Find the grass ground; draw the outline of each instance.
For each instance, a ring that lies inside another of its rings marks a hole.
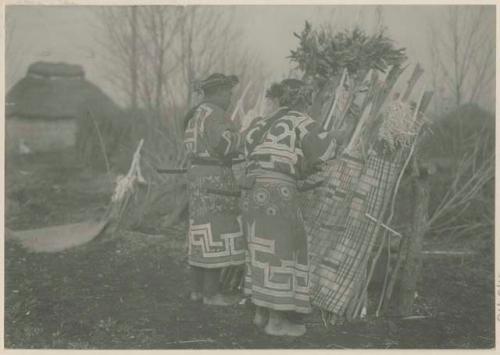
[[[383,318],[325,328],[317,311],[306,318],[308,333],[300,339],[278,338],[267,336],[252,325],[252,307],[248,304],[226,308],[208,307],[188,301],[189,290],[184,247],[185,228],[181,225],[164,231],[163,235],[152,235],[123,231],[114,239],[102,238],[80,247],[54,254],[33,254],[8,241],[5,246],[5,348],[140,349],[189,349],[328,348],[488,348],[494,347],[494,315],[493,264],[491,254],[463,258],[426,257],[415,312],[428,318],[408,320]],[[10,229],[25,229],[84,220],[102,213],[109,199],[111,185],[106,174],[99,177],[76,169],[42,169],[29,162],[7,172],[7,195],[17,207],[7,211],[6,224]]]

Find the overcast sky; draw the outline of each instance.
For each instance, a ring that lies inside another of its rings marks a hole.
[[[98,47],[95,42],[95,18],[89,7],[80,6],[8,6],[6,13],[8,43],[11,48],[8,52],[7,63],[7,89],[24,75],[28,65],[36,60],[59,61],[81,64],[85,69],[87,78],[103,88],[108,94],[117,99],[109,85],[103,77],[99,63]],[[315,24],[331,21],[340,29],[357,24],[369,30],[373,23],[375,6],[290,6],[237,6],[235,15],[237,19],[236,23],[242,28],[246,45],[261,56],[264,64],[277,78],[289,71],[290,65],[287,57],[291,49],[296,47],[297,41],[292,32],[300,32],[306,19]],[[383,6],[383,18],[389,34],[400,46],[407,48],[407,53],[412,62],[420,61],[426,69],[429,65],[427,24],[443,16],[444,6],[431,5],[423,6],[401,6]],[[491,7],[491,30],[495,30],[495,8]]]

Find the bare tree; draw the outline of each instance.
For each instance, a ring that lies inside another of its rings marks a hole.
[[[184,84],[184,98],[179,98],[188,105],[193,104],[193,88],[192,84],[206,75],[227,59],[221,57],[226,45],[225,40],[234,33],[233,24],[233,18],[230,10],[222,11],[217,8],[193,6],[194,7],[185,7],[183,16],[184,20],[180,32],[180,42],[175,53],[176,58],[181,64],[181,71]]]
[[[107,70],[107,77],[114,87],[119,90],[129,98],[129,106],[136,108],[137,104],[137,91],[138,65],[139,61],[138,56],[138,28],[137,7],[97,7],[98,23],[101,27],[96,37],[96,39],[104,50],[104,58]]]
[[[128,95],[132,107],[135,98],[138,94],[143,105],[149,108],[160,109],[164,101],[184,107],[193,102],[193,82],[205,76],[212,71],[225,71],[229,68],[236,70],[238,75],[251,66],[249,62],[255,62],[255,56],[249,57],[240,41],[242,34],[234,24],[234,8],[224,8],[193,6],[186,7],[166,6],[147,6],[143,7],[108,7],[100,10],[98,18],[101,25],[100,42],[106,50],[110,69],[110,76],[115,85]],[[175,86],[176,90],[168,90]],[[136,78],[139,71],[140,77]]]
[[[458,106],[464,103],[475,102],[492,87],[495,70],[495,56],[494,21],[490,21],[489,17],[494,15],[494,7],[480,6],[448,6],[445,11],[444,18],[440,18],[431,24],[429,28],[429,38],[432,66],[433,81],[437,92],[441,92],[441,96],[449,96],[452,100],[453,106]]]
[[[464,119],[460,117],[471,110],[464,107],[456,111],[457,106],[469,103],[477,103],[490,108],[492,98],[487,95],[494,92],[495,56],[494,20],[494,9],[486,6],[451,6],[446,8],[444,21],[432,23],[429,30],[429,39],[432,62],[431,72],[433,84],[438,97],[435,101],[438,115],[452,110],[453,119],[450,124],[442,127],[438,124],[433,127],[433,140],[439,141],[443,148],[432,153],[449,157],[448,183],[436,206],[430,211],[428,225],[434,234],[451,233],[457,237],[464,235],[487,235],[491,232],[492,220],[491,215],[490,196],[483,196],[494,176],[494,133],[487,117],[478,110],[468,113]],[[483,205],[487,207],[479,220],[473,217],[473,210]],[[481,129],[477,129],[477,125],[484,125]]]
[[[146,106],[157,111],[164,111],[163,96],[167,79],[176,69],[180,63],[169,58],[169,52],[172,48],[180,26],[183,20],[180,7],[151,6],[143,8],[140,14],[143,28],[143,32],[140,37],[141,47],[143,57],[142,68],[147,73],[143,77],[140,84]]]
[[[100,41],[106,51],[108,58],[109,77],[117,88],[127,95],[131,108],[142,107],[155,114],[145,122],[148,133],[140,133],[145,137],[144,154],[144,164],[160,166],[177,166],[183,162],[184,154],[181,143],[183,127],[182,120],[188,108],[198,100],[194,85],[199,80],[216,71],[239,75],[241,84],[237,90],[242,90],[251,79],[263,80],[262,67],[258,57],[249,53],[241,40],[242,36],[235,23],[234,8],[229,7],[193,6],[141,6],[139,7],[110,7],[100,10],[97,19],[101,26]],[[163,180],[167,177],[152,173],[151,177],[154,181]],[[183,208],[182,204],[172,215],[178,214]],[[255,90],[261,90],[257,85]]]
[[[108,79],[129,98],[129,106],[134,109],[141,105],[152,109],[160,110],[161,102],[167,75],[175,66],[168,66],[167,54],[176,34],[176,29],[181,19],[177,16],[180,8],[173,6],[157,6],[143,7],[134,6],[130,7],[110,7],[98,8],[98,22],[101,26],[96,38],[105,50],[108,73]]]
[[[183,21],[179,26],[179,40],[174,47],[174,56],[178,63],[176,78],[173,82],[177,90],[167,92],[171,97],[166,101],[176,103],[175,106],[179,108],[179,113],[183,113],[199,99],[195,91],[195,82],[214,72],[221,72],[239,75],[240,84],[236,89],[235,96],[239,96],[248,83],[252,80],[256,89],[247,97],[256,101],[257,91],[262,90],[256,84],[264,81],[264,73],[262,63],[256,54],[252,54],[244,46],[242,33],[235,25],[233,8],[222,9],[214,7],[193,6],[184,8],[182,17]]]

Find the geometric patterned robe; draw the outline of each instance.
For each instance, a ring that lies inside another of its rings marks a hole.
[[[249,252],[247,256],[247,268],[244,291],[256,305],[280,311],[293,311],[308,314],[311,310],[309,291],[309,268],[307,242],[302,215],[297,180],[303,178],[317,163],[326,161],[335,155],[336,143],[331,133],[321,132],[315,121],[307,115],[282,108],[266,118],[257,120],[250,125],[245,140],[245,153],[247,160],[247,189],[243,189],[241,207]]]
[[[206,268],[221,268],[233,265],[240,265],[245,263],[246,242],[243,235],[239,205],[239,189],[231,168],[231,159],[235,154],[240,144],[240,135],[233,125],[225,119],[224,110],[211,102],[205,102],[197,107],[187,125],[184,136],[184,144],[191,162],[187,171],[188,187],[189,215],[188,244],[188,261],[190,265]]]

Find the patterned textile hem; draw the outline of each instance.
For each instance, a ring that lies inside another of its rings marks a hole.
[[[243,294],[251,300],[255,305],[264,307],[279,311],[293,311],[301,313],[312,313],[312,306],[309,301],[310,297],[306,294],[296,294],[292,296],[284,297],[281,295],[274,295],[272,290],[264,289],[260,287],[247,285],[248,279],[246,276],[245,281],[246,284],[243,289]],[[280,303],[278,303],[274,300],[275,296],[280,298]],[[282,292],[276,290],[275,292],[280,293]],[[271,299],[267,302],[266,298]],[[300,298],[300,302],[296,302],[299,300]]]
[[[278,305],[273,303],[269,303],[265,301],[260,300],[251,298],[252,303],[253,303],[257,306],[268,308],[277,311],[294,311],[298,313],[301,313],[308,314],[312,312],[312,308],[310,307],[300,307],[288,305]]]
[[[194,266],[202,268],[210,269],[213,268],[222,268],[230,266],[237,266],[245,264],[245,260],[244,259],[240,261],[231,261],[227,262],[211,263],[209,264],[205,262],[197,262],[189,260],[188,259],[188,264]]]

